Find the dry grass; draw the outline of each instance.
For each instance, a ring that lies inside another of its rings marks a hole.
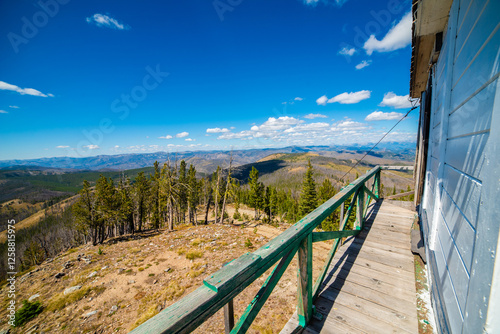
[[[93,288],[87,286],[67,295],[60,293],[53,297],[48,303],[46,309],[49,311],[56,311],[61,310],[67,306],[76,302],[89,295]]]
[[[186,254],[186,258],[190,260],[194,260],[194,259],[203,257],[203,252],[201,251],[190,249]]]
[[[141,314],[135,323],[133,327],[130,328],[130,330],[134,329],[154,316],[158,313],[157,310],[157,305],[152,305],[144,312],[139,313]]]

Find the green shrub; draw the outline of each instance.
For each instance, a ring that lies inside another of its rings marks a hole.
[[[43,307],[39,301],[31,302],[25,300],[23,301],[23,305],[15,314],[15,321],[14,323],[16,327],[21,326],[28,322],[30,320],[34,318],[43,311]]]
[[[250,239],[248,237],[247,240],[245,242],[245,247],[249,248],[253,247],[253,245]]]

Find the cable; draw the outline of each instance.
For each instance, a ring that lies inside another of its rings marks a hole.
[[[386,136],[403,120],[408,116],[410,112],[417,108],[418,108],[417,102],[415,102],[415,103],[409,111],[392,127],[389,131],[385,133],[381,139],[367,152],[365,154],[361,159],[357,161],[355,165],[348,170],[342,177],[339,181],[343,181],[345,176],[353,169],[370,153]]]

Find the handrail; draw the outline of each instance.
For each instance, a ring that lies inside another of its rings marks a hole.
[[[190,333],[279,261],[273,271],[230,333],[245,333],[297,252],[299,260],[298,308],[299,324],[304,327],[313,315],[313,302],[318,294],[329,266],[340,243],[341,238],[348,235],[356,235],[363,228],[365,213],[365,194],[377,201],[380,191],[380,173],[381,169],[378,165],[344,188],[334,196],[272,240],[252,253],[247,253],[230,262],[221,269],[204,279],[202,286],[167,308],[132,331],[133,334],[154,333]],[[312,286],[312,242],[336,239],[318,279]],[[338,232],[312,232],[315,228],[353,194],[353,198]],[[344,229],[356,205],[356,222],[353,231],[344,231]],[[367,190],[365,183],[373,177],[374,179],[372,190]]]

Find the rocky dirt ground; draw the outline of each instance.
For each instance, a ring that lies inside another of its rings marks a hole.
[[[53,259],[49,259],[29,272],[18,276],[16,284],[16,300],[19,307],[22,300],[39,300],[44,307],[43,312],[22,327],[11,329],[11,333],[126,333],[203,284],[202,279],[221,268],[223,264],[245,253],[254,251],[291,225],[285,224],[274,227],[267,225],[255,225],[236,222],[233,224],[216,224],[193,226],[177,226],[175,232],[154,231],[108,240],[104,245],[96,246],[85,245],[71,250]],[[296,275],[297,259],[289,267],[251,327],[249,333],[278,333],[296,309]],[[270,270],[241,293],[234,301],[235,316],[237,320],[259,289],[269,274]],[[221,310],[197,329],[196,333],[224,333],[223,313]],[[330,246],[317,242],[314,246],[314,271],[316,276]],[[2,288],[2,306],[0,312],[0,330],[7,327],[7,288],[4,284]]]

